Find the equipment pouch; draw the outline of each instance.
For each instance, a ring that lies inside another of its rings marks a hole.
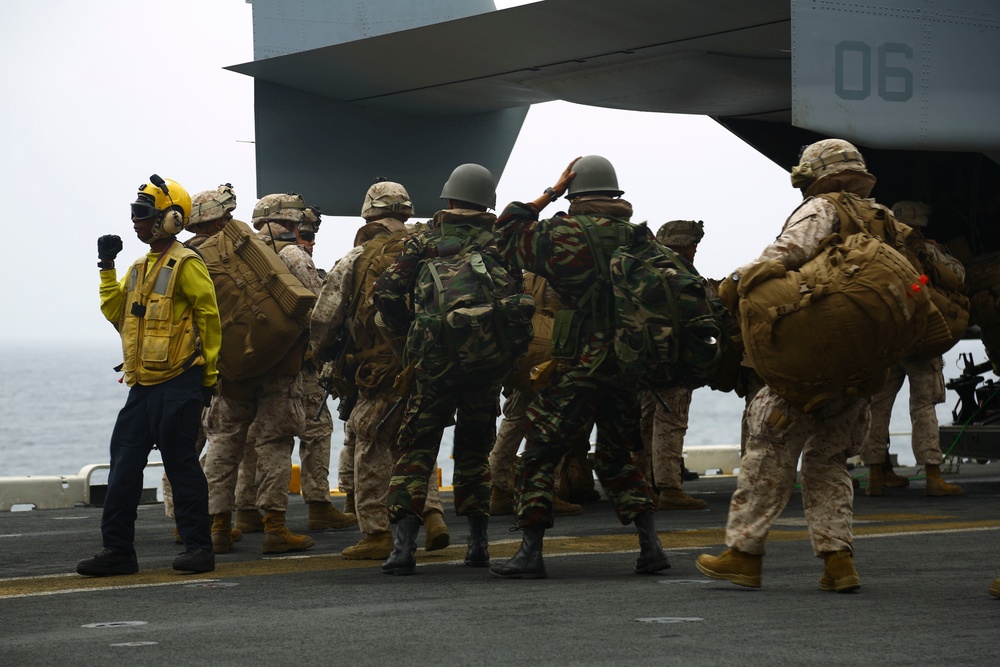
[[[552,358],[557,359],[576,359],[579,343],[581,326],[583,319],[580,313],[576,310],[564,309],[555,314],[553,325],[552,340]]]

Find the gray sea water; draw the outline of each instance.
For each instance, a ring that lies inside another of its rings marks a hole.
[[[118,411],[124,403],[128,391],[113,368],[120,362],[120,349],[117,337],[112,334],[107,341],[58,347],[27,343],[7,343],[0,345],[0,476],[77,474],[85,465],[108,462],[108,442]],[[743,400],[733,394],[723,394],[700,388],[695,392],[692,402],[686,445],[726,444],[739,442]],[[894,434],[889,448],[905,466],[915,462],[909,444],[908,388],[905,384],[895,403],[890,431]],[[986,359],[980,341],[962,341],[945,358],[945,378],[951,378],[960,375],[959,352],[971,352],[978,363]],[[444,484],[451,484],[453,467],[451,459],[451,429],[445,432],[439,458]],[[337,486],[337,461],[343,438],[343,423],[336,419],[331,458],[331,489]],[[939,421],[949,424],[957,396],[949,391],[948,400],[938,407]],[[151,460],[159,460],[157,451],[152,453]]]

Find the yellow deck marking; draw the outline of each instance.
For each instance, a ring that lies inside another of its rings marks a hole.
[[[185,584],[253,576],[267,576],[294,573],[378,568],[381,562],[345,560],[338,554],[311,554],[307,553],[273,557],[248,562],[226,563],[224,556],[217,558],[216,571],[200,575],[181,575],[169,569],[144,570],[134,575],[106,578],[90,578],[72,574],[0,579],[0,599],[8,598]],[[857,517],[873,523],[855,526],[855,537],[882,537],[926,533],[1000,530],[1000,520],[953,521],[942,515],[885,514]],[[638,551],[637,536],[632,532],[615,535],[574,537],[554,536],[545,540],[545,556],[555,556]],[[667,550],[713,547],[724,543],[724,528],[659,533]],[[460,562],[464,556],[465,546],[453,546],[431,553],[418,551],[418,565],[442,564]],[[807,541],[808,530],[785,530],[779,528],[770,530],[768,542]],[[493,559],[507,559],[518,549],[519,539],[491,542],[490,554]],[[874,522],[889,520],[901,523],[878,525]]]

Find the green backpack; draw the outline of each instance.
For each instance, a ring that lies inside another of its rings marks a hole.
[[[732,319],[720,301],[708,293],[706,281],[690,263],[654,239],[644,224],[637,225],[617,220],[612,229],[584,223],[584,227],[598,267],[607,267],[598,283],[610,282],[614,296],[613,316],[615,329],[614,348],[622,378],[628,385],[646,389],[659,390],[674,386],[695,388],[709,384],[716,376],[728,338],[727,318]]]
[[[414,318],[407,335],[405,365],[413,364],[416,372],[434,381],[449,384],[462,384],[478,378],[497,382],[513,369],[513,361],[524,353],[532,337],[533,297],[522,292],[520,282],[498,261],[492,232],[479,228],[442,225],[439,235],[427,242],[428,256],[422,260],[416,273],[411,303]]]

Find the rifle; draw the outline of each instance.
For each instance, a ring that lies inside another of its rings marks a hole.
[[[349,332],[345,326],[339,332],[332,344],[320,350],[320,357],[324,362],[319,377],[319,385],[325,389],[325,395],[317,415],[317,420],[327,400],[331,396],[339,398],[338,415],[341,420],[346,422],[357,401],[358,392],[354,382],[355,367],[349,362],[351,355],[347,353],[351,337]]]

